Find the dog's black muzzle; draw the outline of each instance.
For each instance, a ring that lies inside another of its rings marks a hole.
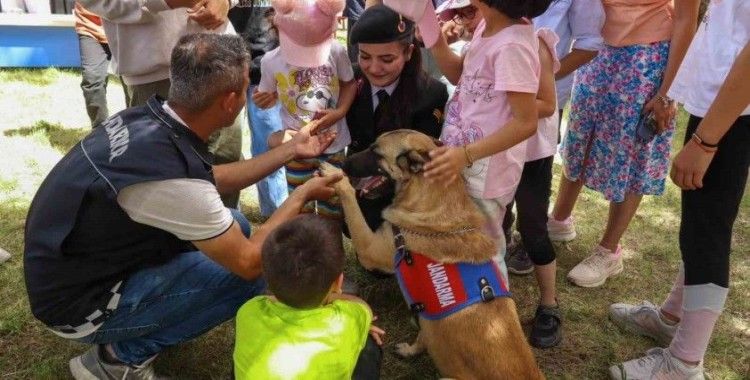
[[[372,176],[383,175],[385,174],[379,166],[378,162],[380,159],[379,155],[371,148],[354,154],[353,154],[346,159],[343,165],[343,171],[347,176],[357,178],[363,178]]]

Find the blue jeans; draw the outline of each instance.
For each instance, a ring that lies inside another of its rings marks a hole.
[[[280,103],[269,109],[265,110],[258,108],[250,99],[255,88],[256,87],[252,86],[248,89],[248,101],[247,106],[251,137],[251,155],[255,157],[269,150],[267,142],[269,136],[273,133],[282,129],[282,125],[280,115]],[[265,217],[269,216],[284,202],[288,195],[286,178],[283,166],[256,184],[259,196],[259,200],[261,215]]]
[[[118,306],[113,313],[96,332],[77,341],[90,344],[110,344],[119,360],[129,364],[139,364],[170,346],[195,338],[235,316],[238,309],[248,300],[264,292],[266,283],[261,279],[247,281],[233,274],[198,251],[181,253],[168,263],[138,271],[125,280],[121,288],[122,293]],[[250,233],[250,225],[246,218],[236,210],[231,212],[247,237]]]

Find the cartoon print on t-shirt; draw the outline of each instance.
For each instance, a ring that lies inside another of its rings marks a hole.
[[[276,74],[279,98],[283,106],[293,117],[304,123],[312,121],[317,113],[325,109],[335,108],[339,90],[339,80],[335,71],[331,66],[325,65],[313,68],[292,68],[286,73],[281,72]]]
[[[333,102],[331,91],[326,87],[317,87],[309,90],[305,93],[298,95],[296,102],[297,107],[302,110],[314,113],[322,109],[333,108]]]
[[[493,90],[493,82],[485,80],[484,81],[478,76],[478,70],[473,74],[466,76],[465,80],[462,78],[460,85],[462,89],[470,98],[475,98],[471,100],[476,102],[478,99],[486,103],[493,102],[497,94]]]
[[[441,139],[446,145],[456,147],[463,146],[483,138],[484,134],[479,125],[472,121],[468,125],[461,120],[462,98],[461,90],[462,86],[459,85],[450,101],[446,106],[446,113],[445,124],[443,130],[443,135]],[[464,172],[468,175],[480,174],[474,173],[470,169]]]

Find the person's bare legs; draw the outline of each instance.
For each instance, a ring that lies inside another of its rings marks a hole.
[[[607,225],[599,245],[604,248],[612,252],[616,252],[620,240],[627,229],[639,206],[643,195],[631,193],[626,193],[624,201],[619,203],[614,202],[610,202],[609,213]]]
[[[557,221],[562,221],[570,217],[572,213],[583,186],[583,180],[579,179],[575,181],[572,181],[562,174],[560,182],[559,191],[553,208],[552,217]]]

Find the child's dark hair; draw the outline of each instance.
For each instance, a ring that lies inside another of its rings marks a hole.
[[[322,303],[333,283],[343,271],[344,255],[340,227],[327,220],[313,214],[305,214],[279,225],[266,239],[262,247],[262,264],[263,274],[268,284],[269,289],[278,300],[289,306],[302,309],[317,307]]]
[[[550,0],[479,0],[492,8],[493,8],[501,12],[510,18],[517,19],[525,17],[528,18],[533,18],[538,16],[545,12],[552,1]]]

